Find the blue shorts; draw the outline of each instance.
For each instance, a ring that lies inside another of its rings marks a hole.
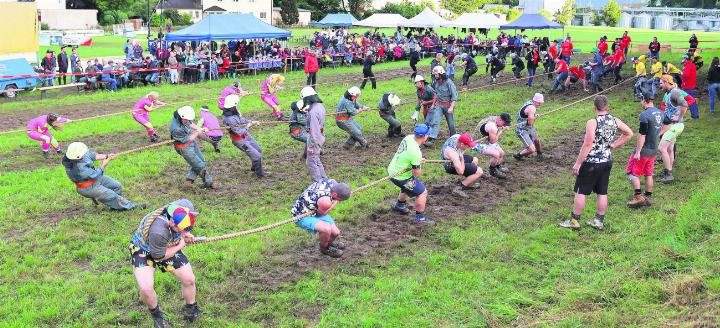
[[[328,215],[323,216],[309,216],[301,219],[296,222],[296,225],[310,232],[314,235],[317,234],[317,230],[315,229],[316,225],[319,221],[323,221],[333,225],[335,224],[334,220]]]
[[[427,190],[423,184],[417,177],[413,176],[411,178],[404,180],[391,179],[391,182],[400,188],[401,192],[411,197],[415,197],[420,195]]]

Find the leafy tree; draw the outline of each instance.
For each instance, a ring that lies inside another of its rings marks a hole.
[[[547,19],[549,20],[553,20],[553,15],[551,13],[544,9],[540,9],[537,13],[542,15],[543,16]],[[508,20],[510,20],[509,18]]]
[[[575,7],[575,0],[565,0],[563,7],[558,11],[554,14],[555,21],[561,24],[566,25],[570,24],[571,21],[575,15],[576,10]]]
[[[619,4],[614,0],[610,0],[607,4],[602,10],[602,14],[603,20],[607,26],[613,26],[611,27],[617,26],[620,19],[621,14],[621,10]]]
[[[516,19],[521,16],[521,14],[519,10],[515,8],[511,8],[508,12],[507,17],[507,21],[512,21]]]
[[[370,6],[371,2],[371,0],[343,0],[342,5],[346,12],[348,12],[356,16],[363,13],[365,10],[365,8]]]
[[[315,21],[319,20],[329,13],[335,13],[344,11],[340,0],[297,0],[298,7],[310,10],[311,12],[311,19]]]
[[[170,20],[174,24],[179,24],[182,19],[180,13],[175,9],[171,9],[169,10],[164,10],[163,9],[162,14],[165,18],[166,19]]]
[[[183,13],[182,15],[181,13],[181,18],[179,22],[172,22],[175,24],[180,26],[184,26],[191,25],[192,23],[192,16],[188,13]]]
[[[281,11],[280,11],[282,22],[287,25],[293,25],[299,23],[299,15],[296,0],[281,0],[280,3],[281,7]]]
[[[410,0],[403,0],[402,2],[396,3],[389,2],[381,9],[377,12],[386,13],[391,13],[398,14],[406,18],[410,18],[415,16],[421,12],[425,8],[421,5],[419,5],[409,1]]]

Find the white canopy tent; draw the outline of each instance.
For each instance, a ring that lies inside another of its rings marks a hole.
[[[416,16],[408,20],[404,23],[397,25],[403,27],[426,28],[436,28],[446,26],[449,22],[430,9],[431,8],[426,7],[423,11]]]
[[[359,26],[381,28],[393,27],[402,26],[402,24],[407,23],[408,19],[398,14],[377,13],[365,19],[358,21],[353,24],[355,26]]]
[[[493,14],[485,13],[464,13],[456,19],[443,26],[445,27],[468,28],[484,28],[486,29],[497,28],[506,23]]]

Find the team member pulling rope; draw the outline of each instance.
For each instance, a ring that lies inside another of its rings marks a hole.
[[[49,114],[36,117],[29,121],[26,126],[26,133],[31,139],[41,141],[42,145],[41,147],[44,158],[49,159],[50,157],[49,149],[52,147],[60,157],[62,153],[59,143],[49,131],[48,125],[55,130],[61,130],[62,125],[72,122],[71,120],[61,117],[57,114],[53,113],[49,113]]]
[[[368,110],[370,109],[357,101],[361,94],[361,90],[357,87],[353,86],[346,91],[344,95],[340,100],[336,109],[336,113],[335,118],[337,126],[349,134],[348,138],[342,147],[346,150],[350,149],[357,143],[359,143],[361,148],[369,148],[369,144],[365,138],[363,137],[360,125],[354,120],[354,116],[358,114],[360,110]]]
[[[420,124],[415,126],[413,134],[405,137],[401,142],[394,156],[387,169],[389,176],[395,176],[389,180],[394,184],[401,189],[397,201],[391,209],[405,215],[411,212],[406,205],[409,197],[416,197],[415,202],[415,223],[433,224],[434,222],[428,219],[425,213],[425,206],[427,199],[427,191],[425,187],[418,177],[421,173],[421,167],[423,156],[420,147],[427,140],[430,129],[426,124]],[[406,170],[408,172],[399,173]]]
[[[195,237],[189,232],[194,228],[196,214],[192,203],[186,199],[180,199],[146,215],[140,222],[133,235],[129,248],[136,282],[143,302],[150,311],[155,327],[170,327],[170,324],[160,307],[154,287],[154,276],[155,268],[159,268],[163,272],[171,272],[181,284],[182,295],[185,301],[183,316],[185,320],[192,322],[201,317],[203,313],[196,304],[196,279],[188,258],[183,252],[184,247],[190,245],[195,241]]]
[[[142,125],[146,130],[151,142],[156,142],[160,139],[157,135],[155,130],[149,119],[148,113],[162,106],[167,104],[158,100],[159,96],[159,92],[153,91],[146,95],[146,97],[142,98],[133,106],[132,113],[133,119]]]
[[[312,183],[299,197],[290,211],[293,216],[297,216],[309,212],[315,212],[314,215],[305,217],[295,222],[298,226],[310,232],[314,235],[318,234],[318,238],[320,242],[319,249],[322,254],[337,258],[341,257],[343,253],[344,245],[334,241],[340,235],[340,231],[332,218],[329,214],[337,203],[348,199],[351,195],[351,190],[347,184],[339,183],[331,179],[323,178]]]
[[[472,184],[483,175],[482,169],[478,167],[478,158],[463,153],[467,150],[472,149],[477,146],[469,134],[456,134],[447,139],[440,152],[442,160],[450,160],[444,166],[445,171],[450,174],[457,175],[461,175],[465,177],[453,190],[456,195],[467,198],[469,197],[465,191],[473,189]]]
[[[387,137],[398,137],[402,136],[402,130],[400,121],[396,117],[395,109],[399,106],[401,101],[399,97],[395,94],[391,93],[385,93],[380,100],[378,106],[378,110],[380,117],[384,120],[389,124],[388,129]]]
[[[190,169],[181,188],[187,189],[192,188],[194,180],[198,177],[202,178],[203,182],[205,188],[218,188],[213,183],[212,175],[207,171],[204,157],[198,145],[197,139],[200,134],[207,132],[207,129],[202,129],[196,126],[192,121],[195,117],[195,112],[193,108],[189,106],[184,106],[173,113],[173,117],[169,127],[170,135],[173,140],[176,152],[182,156],[190,165]]]
[[[274,116],[279,120],[283,119],[283,114],[279,107],[280,103],[276,95],[278,91],[282,90],[282,84],[285,80],[285,77],[279,74],[271,74],[265,80],[261,87],[261,92],[260,96],[261,100],[267,104],[273,112]]]
[[[303,103],[302,108],[308,111],[307,126],[308,127],[306,168],[310,177],[314,182],[326,177],[323,165],[320,158],[325,140],[324,129],[326,110],[321,99],[318,96],[314,88],[310,87],[305,87],[300,91]]]
[[[541,107],[544,102],[544,96],[540,93],[536,93],[532,99],[523,104],[519,111],[516,119],[515,132],[516,134],[523,144],[525,148],[513,155],[515,159],[522,160],[531,155],[537,152],[537,157],[540,158],[544,157],[540,147],[541,145],[540,139],[534,125],[536,118],[539,114],[537,110]]]
[[[262,150],[258,144],[249,132],[249,127],[261,125],[258,121],[252,121],[243,117],[237,108],[240,99],[240,95],[230,95],[225,99],[223,113],[223,124],[228,127],[231,140],[234,145],[248,156],[251,160],[251,171],[255,173],[258,177],[264,177],[270,173],[263,169]]]
[[[501,116],[491,116],[478,122],[478,129],[480,137],[487,138],[488,142],[487,144],[478,144],[472,149],[481,154],[491,156],[489,170],[491,175],[500,179],[505,179],[509,169],[503,165],[505,153],[499,143],[499,139],[503,131],[508,128],[511,123],[511,116],[507,113],[501,113]]]

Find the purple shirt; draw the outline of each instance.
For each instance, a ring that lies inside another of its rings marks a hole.
[[[202,128],[214,129],[218,130],[211,130],[206,133],[207,136],[212,137],[216,137],[223,136],[223,131],[219,129],[220,127],[219,122],[216,116],[209,111],[201,110],[199,115],[199,119],[203,120]]]
[[[219,98],[218,99],[218,106],[220,109],[224,109],[224,104],[225,98],[229,95],[234,94],[236,93],[236,89],[231,85],[224,88]]]
[[[149,112],[144,108],[147,106],[153,106],[156,102],[147,97],[144,97],[139,100],[133,107],[133,112],[140,113],[145,113]]]
[[[30,120],[26,126],[26,129],[29,130],[36,131],[40,133],[44,133],[48,131],[47,120],[47,116],[49,115],[42,115],[37,117]],[[67,119],[61,117],[56,121],[60,123],[67,122]]]

